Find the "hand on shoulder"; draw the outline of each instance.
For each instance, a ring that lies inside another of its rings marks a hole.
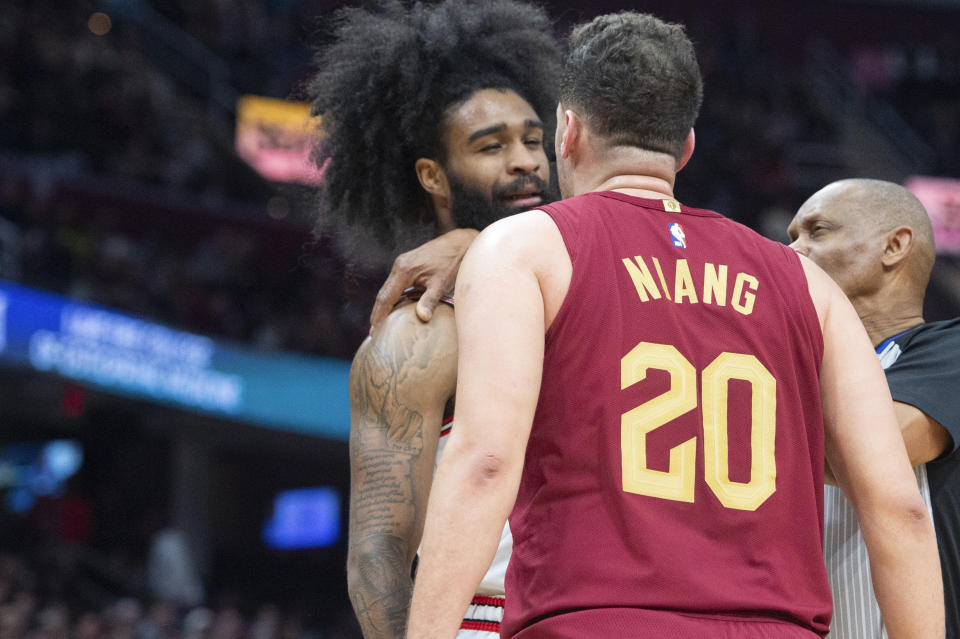
[[[475,229],[455,229],[395,258],[390,274],[377,295],[370,319],[371,327],[375,328],[382,323],[402,299],[405,290],[413,286],[423,288],[423,292],[416,305],[417,316],[424,322],[429,322],[442,296],[452,290],[462,258],[478,233]]]

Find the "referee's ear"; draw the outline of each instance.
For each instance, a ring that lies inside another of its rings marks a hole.
[[[685,141],[683,151],[681,156],[677,163],[676,170],[678,172],[687,164],[693,153],[695,145],[695,133],[693,128],[691,128]]]
[[[884,266],[888,268],[893,267],[901,262],[911,254],[914,248],[915,240],[912,229],[907,226],[899,226],[887,233],[884,249],[881,259]]]

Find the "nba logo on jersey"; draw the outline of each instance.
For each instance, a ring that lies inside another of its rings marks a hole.
[[[685,235],[684,231],[679,223],[671,223],[668,227],[673,245],[679,248],[686,248]]]

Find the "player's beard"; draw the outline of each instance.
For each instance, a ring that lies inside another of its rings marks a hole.
[[[524,175],[505,185],[494,187],[489,194],[466,184],[448,172],[448,181],[450,186],[452,215],[457,228],[471,228],[480,230],[492,223],[504,217],[521,212],[526,208],[511,207],[501,196],[505,193],[520,189],[532,183],[541,191],[542,205],[554,201],[556,197],[549,184],[534,174]]]

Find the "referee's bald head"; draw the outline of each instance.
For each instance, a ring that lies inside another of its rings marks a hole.
[[[922,204],[913,193],[899,184],[875,179],[845,179],[830,184],[815,193],[800,207],[789,228],[794,248],[813,259],[841,284],[848,296],[854,294],[852,286],[869,286],[872,282],[853,282],[852,271],[860,278],[878,280],[877,274],[894,268],[906,276],[899,281],[911,287],[922,296],[930,277],[935,257],[934,235],[928,214]],[[894,261],[888,256],[898,248],[905,248],[902,258]],[[845,260],[835,254],[841,250],[850,256]],[[901,240],[909,236],[909,246],[903,247]],[[872,266],[874,270],[872,277],[868,274]],[[890,241],[901,242],[891,247]],[[835,238],[842,238],[842,242],[835,242]]]
[[[900,226],[905,226],[912,229],[916,250],[912,257],[919,270],[928,276],[933,266],[935,255],[934,233],[928,214],[924,206],[914,194],[902,185],[882,180],[857,178],[837,181],[827,186],[822,192],[835,193],[836,204],[847,208],[849,215],[858,216],[864,223],[871,224],[882,231],[890,231]]]

